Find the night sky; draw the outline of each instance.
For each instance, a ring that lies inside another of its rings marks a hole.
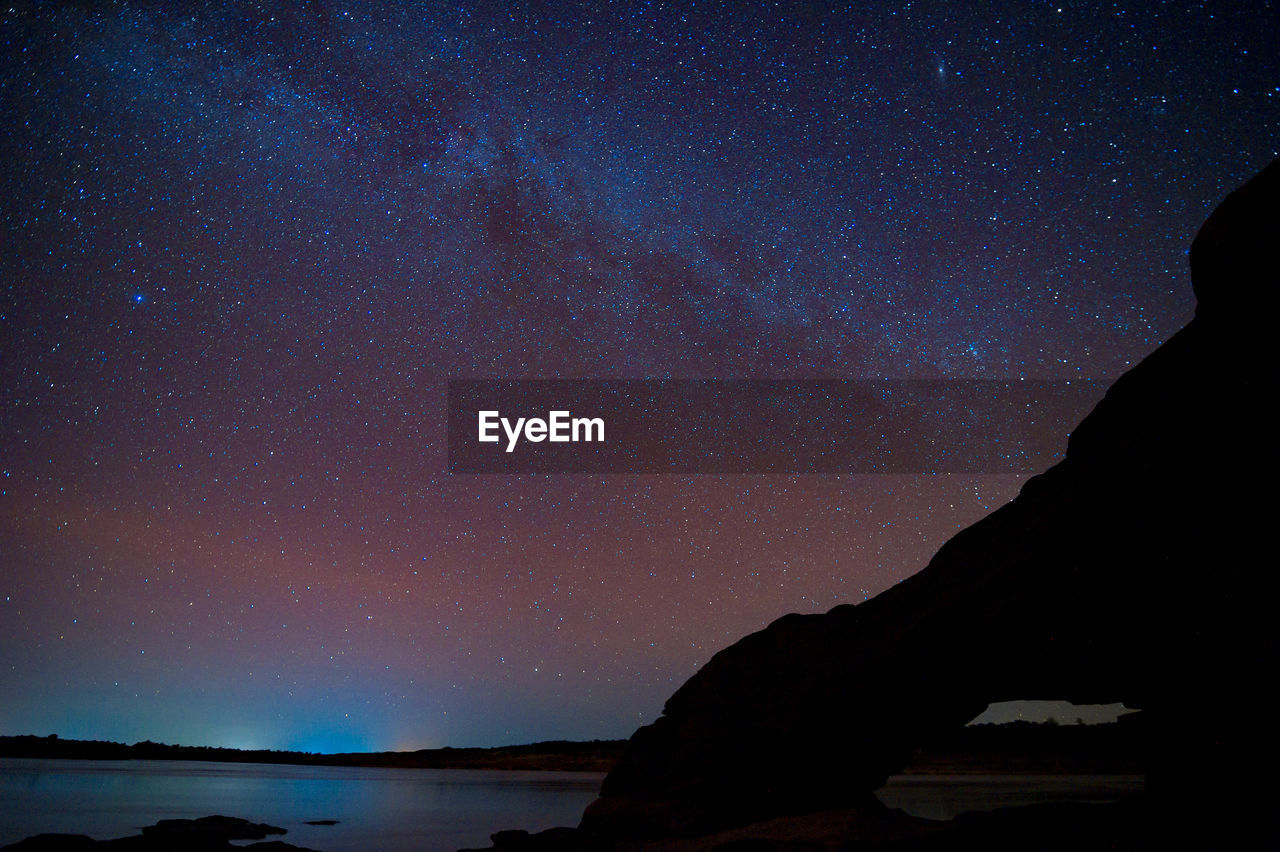
[[[1023,476],[465,476],[445,472],[444,410],[448,379],[552,377],[1114,378],[1171,336],[1194,312],[1185,249],[1220,197],[1280,154],[1280,14],[1272,3],[668,4],[622,0],[601,4],[415,3],[8,4],[0,25],[0,733],[333,751],[622,737],[657,715],[665,698],[717,650],[783,614],[861,601],[920,569],[943,540],[1016,494]]]

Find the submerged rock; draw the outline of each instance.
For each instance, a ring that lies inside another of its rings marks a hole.
[[[0,852],[90,852],[94,850],[111,850],[115,852],[227,852],[231,850],[252,849],[262,852],[317,852],[280,841],[270,841],[239,846],[231,844],[231,840],[261,840],[269,835],[286,834],[286,829],[232,817],[215,815],[196,819],[178,819],[162,820],[151,826],[144,827],[140,835],[97,841],[85,835],[41,834],[4,847]]]
[[[176,839],[194,837],[227,840],[258,840],[274,834],[286,834],[286,829],[264,824],[253,823],[244,819],[219,815],[215,815],[194,819],[175,819],[161,820],[154,825],[142,828],[142,835],[149,838],[171,838]]]

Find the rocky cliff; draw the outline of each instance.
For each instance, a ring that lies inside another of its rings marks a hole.
[[[1275,791],[1235,783],[1277,757],[1276,726],[1266,710],[1277,661],[1272,611],[1277,589],[1274,524],[1278,459],[1271,410],[1278,386],[1273,331],[1280,274],[1280,165],[1279,160],[1224,201],[1203,226],[1189,253],[1198,312],[1191,323],[1119,380],[1071,436],[1064,461],[1027,482],[1015,500],[956,536],[917,574],[862,605],[839,607],[823,615],[789,615],[722,651],[670,698],[660,719],[636,732],[571,839],[590,846],[656,838],[694,837],[789,815],[874,810],[871,793],[903,765],[914,745],[944,727],[962,725],[994,700],[1033,699],[1116,702],[1145,709],[1151,734],[1146,806],[1124,812],[1152,822],[1127,836],[1151,840],[1166,826],[1176,846],[1266,845],[1277,837],[1265,822]]]

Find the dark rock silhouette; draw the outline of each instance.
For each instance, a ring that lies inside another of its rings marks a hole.
[[[1151,737],[1145,818],[1170,828],[1175,848],[1275,842],[1277,830],[1266,824],[1275,790],[1239,782],[1273,766],[1277,727],[1267,711],[1277,660],[1273,615],[1277,586],[1274,534],[1277,445],[1270,413],[1278,389],[1274,334],[1280,279],[1280,165],[1279,160],[1221,203],[1198,234],[1189,256],[1198,304],[1195,320],[1117,381],[1071,436],[1064,460],[1026,483],[1016,499],[950,540],[923,570],[868,602],[818,615],[789,615],[719,653],[669,699],[659,720],[637,731],[582,821],[577,838],[586,845],[645,838],[693,837],[786,815],[873,805],[871,793],[904,764],[913,746],[943,728],[962,725],[996,700],[1062,699],[1143,707]]]
[[[282,835],[287,833],[285,829],[265,824],[253,823],[244,819],[219,815],[215,815],[194,819],[173,819],[161,820],[155,824],[141,829],[144,837],[180,840],[187,838],[206,838],[216,840],[259,840],[274,834]]]
[[[244,819],[219,815],[193,819],[167,819],[143,828],[140,835],[97,841],[85,835],[57,834],[40,834],[6,846],[2,850],[17,852],[92,852],[96,850],[118,850],[122,852],[227,852],[247,849],[259,852],[316,852],[277,840],[243,845],[233,845],[232,840],[260,840],[270,835],[281,835],[287,833],[285,829],[265,824],[254,823]]]

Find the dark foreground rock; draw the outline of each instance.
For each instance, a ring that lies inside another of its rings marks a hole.
[[[965,814],[946,822],[918,819],[897,811],[873,806],[822,811],[805,815],[780,817],[695,838],[605,841],[565,827],[534,834],[518,831],[494,834],[492,852],[715,852],[954,852],[958,850],[981,850],[985,852],[1078,852],[1082,850],[1108,850],[1124,852],[1152,849],[1186,849],[1185,845],[1158,846],[1151,843],[1147,805],[1141,798],[1130,801],[1105,804],[1046,804]]]
[[[205,838],[219,840],[259,840],[271,835],[287,833],[285,829],[265,824],[253,823],[243,819],[218,815],[194,819],[177,819],[161,820],[154,825],[142,828],[142,835],[147,838],[180,840],[188,838]]]
[[[868,602],[818,615],[789,615],[722,651],[670,698],[660,719],[636,732],[575,834],[548,836],[542,848],[677,848],[674,838],[708,838],[763,821],[834,812],[875,826],[887,819],[867,799],[927,738],[967,722],[992,702],[1017,699],[1058,699],[1144,708],[1149,738],[1146,805],[1119,812],[1130,838],[1156,848],[1280,848],[1280,833],[1268,823],[1277,791],[1271,768],[1280,752],[1269,696],[1278,660],[1273,611],[1277,590],[1275,518],[1280,471],[1272,410],[1278,393],[1276,310],[1280,292],[1280,165],[1279,160],[1224,201],[1203,226],[1189,253],[1198,309],[1192,322],[1121,378],[1071,436],[1064,461],[1027,482],[1016,499],[950,540],[922,571]],[[1105,829],[1069,806],[955,820],[945,832],[986,831],[992,848],[1110,848]],[[714,849],[802,848],[756,834]],[[896,848],[927,848],[930,830]],[[507,848],[541,839],[506,837]]]
[[[56,834],[41,834],[4,847],[2,852],[93,852],[97,850],[112,850],[116,852],[213,852],[249,849],[258,852],[316,852],[280,841],[233,845],[231,840],[260,840],[271,835],[284,835],[286,829],[232,817],[214,815],[193,820],[183,819],[162,820],[154,825],[143,828],[141,835],[98,841],[84,835]]]

